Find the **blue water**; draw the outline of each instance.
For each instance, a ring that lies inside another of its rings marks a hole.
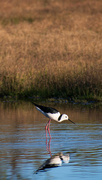
[[[61,179],[66,180],[68,179],[73,180],[92,179],[92,180],[96,179],[101,180],[102,178],[102,125],[99,120],[97,124],[95,120],[95,122],[87,123],[81,123],[71,124],[67,122],[61,123],[51,122],[51,135],[52,138],[49,142],[49,137],[46,142],[50,144],[46,144],[45,126],[47,121],[48,120],[38,113],[40,112],[33,111],[36,112],[35,117],[32,110],[30,116],[28,111],[24,107],[23,112],[23,117],[21,111],[17,109],[16,113],[14,109],[8,108],[4,114],[5,108],[2,112],[0,128],[0,179],[14,179],[12,180],[20,179],[33,180],[31,179],[38,180],[57,180]],[[44,171],[40,171],[36,174],[35,172],[39,167],[42,164],[50,157],[49,151],[53,155],[59,152],[63,152],[63,154],[69,153],[70,157],[70,160],[68,164],[63,163],[62,166],[54,168],[47,169]],[[11,115],[7,113],[12,110]],[[35,118],[31,119],[32,115]],[[80,111],[79,114],[80,117]]]

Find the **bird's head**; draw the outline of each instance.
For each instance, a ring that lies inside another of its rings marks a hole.
[[[65,120],[68,120],[68,115],[64,114],[61,114],[59,117],[58,121],[61,122]]]
[[[64,114],[60,115],[59,123],[60,122],[61,122],[65,120],[69,120],[71,123],[76,124],[71,120],[69,119],[68,115]]]

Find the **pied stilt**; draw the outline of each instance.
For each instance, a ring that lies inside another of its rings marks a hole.
[[[54,120],[58,122],[61,122],[65,120],[68,120],[74,124],[76,124],[74,122],[69,119],[68,115],[64,114],[60,114],[60,112],[59,111],[55,109],[50,107],[46,107],[41,105],[35,104],[37,103],[32,102],[35,106],[37,110],[38,110],[48,118],[49,118],[49,120],[46,126],[45,127],[47,133],[47,129],[50,137],[51,139],[50,130],[50,124],[51,120]]]

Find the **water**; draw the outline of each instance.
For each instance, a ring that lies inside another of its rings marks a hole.
[[[66,113],[76,124],[72,124],[66,121],[61,123],[58,123],[52,120],[51,127],[51,135],[52,139],[47,138],[47,145],[46,143],[45,126],[48,120],[48,119],[35,109],[35,107],[30,103],[26,103],[22,102],[18,103],[9,103],[5,102],[0,104],[0,179],[15,180],[33,180],[57,180],[61,179],[65,180],[69,179],[73,180],[92,179],[92,180],[96,179],[101,180],[102,178],[102,108],[99,109],[95,108],[88,108],[87,106],[67,105],[69,104],[55,105],[52,106],[58,109],[63,113]],[[54,168],[47,169],[44,171],[35,172],[39,167],[41,165],[50,157],[50,153],[53,155],[61,151],[64,154],[69,153],[70,159],[69,163],[62,163],[62,166]]]

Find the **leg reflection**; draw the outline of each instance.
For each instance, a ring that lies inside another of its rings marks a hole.
[[[52,156],[50,147],[51,139],[50,137],[48,143],[46,138],[46,148],[48,152],[50,155],[51,156]]]

